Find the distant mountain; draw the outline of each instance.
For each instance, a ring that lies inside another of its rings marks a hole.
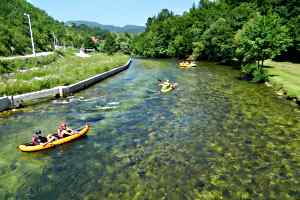
[[[122,27],[111,25],[106,25],[100,24],[96,22],[88,21],[83,21],[80,20],[76,21],[69,21],[65,23],[68,25],[75,24],[76,26],[81,25],[85,25],[91,27],[99,27],[102,29],[112,32],[121,32],[136,33],[140,33],[145,31],[145,27],[144,26],[128,25]]]

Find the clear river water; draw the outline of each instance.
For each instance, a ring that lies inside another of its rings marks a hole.
[[[222,66],[204,62],[196,68],[183,70],[178,67],[175,60],[161,60],[135,59],[129,69],[71,97],[46,102],[28,107],[13,113],[0,114],[0,199],[51,199],[55,200],[78,199],[88,200],[105,199],[168,199],[172,200],[181,199],[300,199],[300,110],[290,102],[274,95],[272,91],[265,86],[238,80],[239,71],[227,66]],[[93,126],[87,137],[49,150],[32,153],[23,153],[18,150],[16,146],[31,139],[33,130],[41,129],[44,133],[52,133],[63,119],[72,127],[79,127],[88,122]],[[160,93],[157,79],[168,79],[178,83],[178,89],[168,93]]]

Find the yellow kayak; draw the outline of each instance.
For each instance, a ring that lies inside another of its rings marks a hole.
[[[18,147],[21,151],[28,152],[38,151],[50,148],[66,143],[79,138],[87,134],[90,129],[90,128],[87,124],[86,126],[79,131],[79,132],[67,137],[56,140],[51,143],[49,143],[45,145],[42,144],[38,145],[34,145],[34,146],[23,144]]]
[[[171,91],[175,89],[175,86],[171,85],[169,86],[162,86],[161,88],[161,92],[164,93]]]
[[[185,68],[189,67],[189,64],[183,63],[179,63],[179,65],[181,68]]]
[[[181,62],[180,64],[179,62],[179,66],[182,68],[196,67],[198,65],[194,62],[188,63],[184,62]]]
[[[175,88],[171,87],[168,87],[170,88],[161,88],[161,92],[165,93],[173,90]]]

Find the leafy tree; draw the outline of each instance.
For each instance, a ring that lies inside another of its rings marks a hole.
[[[209,59],[221,61],[222,60],[226,61],[232,59],[234,55],[233,36],[233,29],[231,28],[229,23],[223,18],[219,18],[216,22],[211,25],[203,34],[201,38],[201,41],[204,46],[204,56]]]
[[[169,9],[162,9],[161,11],[156,18],[157,21],[163,21],[175,15],[174,14],[173,12],[168,10]]]
[[[231,27],[235,30],[233,31],[237,31],[242,28],[245,23],[255,14],[256,14],[257,11],[254,4],[250,3],[243,3],[238,6],[233,8],[226,17],[227,22],[230,23]]]
[[[194,42],[193,45],[193,53],[192,55],[195,60],[197,60],[201,58],[201,57],[204,53],[203,54],[205,47],[205,46],[201,41],[199,42]]]
[[[144,56],[151,57],[167,57],[168,55],[168,48],[169,44],[172,39],[171,29],[173,21],[171,20],[174,18],[173,13],[169,12],[167,9],[163,9],[158,15],[158,17],[153,17],[151,21],[150,26],[145,29],[150,30],[142,34],[138,37],[136,38],[134,46],[135,48],[134,52]]]
[[[112,54],[114,53],[118,50],[117,48],[117,44],[115,38],[115,36],[111,33],[107,33],[105,37],[104,48],[103,46],[104,51],[108,53],[108,54]]]
[[[257,61],[257,69],[263,67],[264,60],[275,57],[275,56],[280,54],[282,51],[286,51],[291,44],[292,40],[289,34],[289,29],[285,26],[281,24],[280,19],[277,15],[270,14],[266,16],[264,16],[257,14],[254,18],[248,21],[243,27],[236,35],[235,40],[238,45],[237,54],[241,54],[244,59],[243,61],[248,63],[253,61]]]
[[[186,37],[185,37],[181,35],[177,35],[174,40],[175,41],[173,41],[169,44],[168,51],[168,55],[174,57],[174,56],[177,57],[183,57],[187,54],[185,52],[186,46],[188,43],[186,41]]]
[[[300,15],[298,15],[298,16],[291,19],[287,25],[290,29],[291,36],[293,41],[293,45],[288,48],[288,51],[286,55],[289,59],[293,61],[300,62]]]
[[[128,33],[119,33],[118,32],[116,41],[119,51],[125,54],[131,54],[132,50],[132,36]]]

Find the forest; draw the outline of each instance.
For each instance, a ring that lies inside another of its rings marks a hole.
[[[2,0],[0,6],[0,56],[6,56],[30,54],[31,52],[31,46],[28,20],[24,13],[30,14],[35,45],[37,52],[46,51],[52,51],[54,48],[54,44],[61,46],[80,48],[82,47],[87,48],[94,48],[97,50],[106,52],[111,54],[112,53],[118,51],[125,53],[131,52],[130,43],[132,35],[125,33],[111,33],[98,27],[89,27],[85,25],[67,24],[55,20],[44,11],[36,7],[24,0]]]
[[[265,80],[267,77],[263,69],[264,61],[268,59],[299,61],[300,55],[300,1],[296,0],[230,0],[217,0],[213,1],[205,0],[201,0],[198,5],[194,4],[193,7],[182,15],[176,15],[167,9],[163,9],[158,15],[148,18],[146,25],[146,31],[137,37],[134,43],[134,53],[140,55],[147,57],[170,57],[185,58],[190,55],[197,60],[202,59],[224,63],[237,63],[250,78],[257,82]]]

